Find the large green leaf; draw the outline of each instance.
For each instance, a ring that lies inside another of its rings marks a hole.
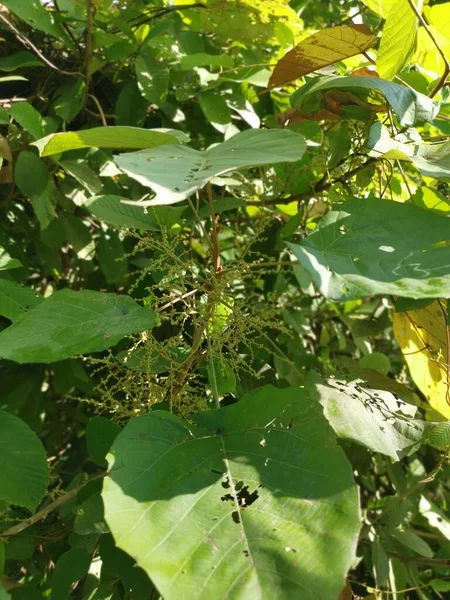
[[[136,77],[139,90],[145,99],[152,104],[161,105],[166,98],[169,85],[169,71],[165,63],[157,60],[145,52],[139,55],[135,61]]]
[[[425,440],[424,434],[427,424],[423,421],[413,419],[417,408],[400,400],[388,391],[368,389],[361,380],[348,383],[336,380],[329,380],[328,385],[317,384],[315,387],[324,410],[326,417],[338,436],[344,439],[364,446],[375,452],[381,453],[389,456],[394,460],[398,460],[415,452]]]
[[[147,205],[170,204],[184,200],[202,187],[215,176],[238,168],[282,162],[294,162],[301,159],[306,149],[306,145],[303,136],[287,130],[249,130],[240,133],[222,143],[203,151],[198,151],[185,146],[163,147],[118,155],[115,159],[119,167],[132,178],[154,190],[157,194],[156,199],[138,203],[143,206]]]
[[[375,123],[371,128],[368,143],[371,156],[410,161],[418,168],[422,175],[439,179],[450,179],[450,141],[432,144],[422,144],[406,143],[407,140],[403,141],[404,136],[399,136],[401,140],[395,140],[390,137],[388,129],[380,123]]]
[[[315,284],[326,297],[341,300],[361,298],[373,294],[389,294],[411,298],[423,298],[450,297],[450,247],[442,243],[450,240],[450,222],[448,218],[410,204],[372,198],[366,199],[351,199],[323,217],[318,226],[300,245],[288,244],[300,262],[310,274]]]
[[[33,511],[41,501],[46,489],[48,481],[48,467],[44,449],[39,439],[29,426],[16,416],[4,411],[0,411],[0,499],[8,503],[24,507]]]
[[[33,54],[29,52],[25,51],[21,51],[11,55],[5,56],[0,58],[0,71],[9,72],[13,72],[20,68],[41,67],[45,67],[44,63],[40,60]]]
[[[0,333],[0,357],[22,363],[28,362],[47,363],[65,359],[74,355],[101,351],[114,345],[124,336],[154,327],[156,314],[149,308],[141,308],[131,297],[88,290],[76,291],[66,289],[57,292],[17,319],[15,323]]]
[[[165,600],[209,598],[303,599],[338,598],[346,573],[353,561],[360,522],[357,491],[352,478],[351,468],[323,416],[319,403],[311,401],[305,392],[297,388],[279,389],[267,386],[246,396],[234,406],[192,415],[189,423],[168,412],[156,411],[130,421],[116,439],[109,454],[110,474],[104,483],[105,517],[118,546],[130,554],[149,575]]]
[[[13,282],[4,279],[0,279],[0,315],[5,317],[14,322],[20,315],[38,304],[42,301],[42,297],[37,294],[33,289],[21,286]]]
[[[332,77],[321,77],[317,82],[301,87],[291,98],[291,105],[298,109],[304,109],[307,101],[311,103],[311,99],[320,101],[323,94],[331,90],[338,90],[348,92],[355,95],[358,102],[376,103],[380,108],[386,99],[403,127],[431,121],[437,116],[440,107],[439,103],[412,89],[376,77],[354,76],[344,76]],[[351,97],[347,97],[346,102],[353,103]],[[313,112],[311,106],[307,112]],[[318,104],[315,110],[319,110],[320,106]]]
[[[391,5],[383,28],[381,42],[378,51],[376,64],[378,73],[381,77],[389,80],[393,79],[406,63],[414,47],[418,25],[418,20],[410,4],[409,0],[398,0]],[[419,5],[421,5],[421,0],[419,0]]]
[[[20,19],[27,23],[30,27],[35,28],[47,34],[62,40],[71,47],[71,43],[60,23],[57,22],[54,17],[57,12],[47,10],[40,0],[26,0],[25,2],[14,0],[2,0],[2,4]]]
[[[137,207],[121,202],[128,199],[119,196],[109,195],[97,196],[88,199],[84,205],[92,214],[101,219],[118,227],[154,231],[159,231],[163,226],[170,227],[176,223],[185,209],[184,207],[167,207],[149,208],[145,211],[142,207]]]
[[[59,133],[50,135],[34,143],[38,148],[41,156],[46,156],[59,153],[70,150],[92,147],[103,148],[121,148],[130,149],[151,148],[166,144],[179,144],[179,139],[175,136],[165,132],[125,126],[119,126],[115,127],[100,127],[73,132]]]

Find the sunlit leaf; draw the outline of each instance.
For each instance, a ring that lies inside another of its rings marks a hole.
[[[437,300],[432,304],[419,310],[398,313],[394,314],[394,332],[414,381],[432,407],[446,418],[450,418],[450,382],[449,349],[450,330],[447,324],[446,301]]]
[[[185,199],[201,188],[213,177],[231,170],[256,165],[273,164],[279,162],[294,162],[301,159],[306,149],[306,145],[303,136],[287,130],[247,130],[236,135],[222,143],[201,152],[185,146],[173,146],[118,155],[115,160],[119,167],[128,175],[143,185],[152,188],[158,196],[153,200],[139,202],[140,206],[177,203]]]
[[[306,270],[310,273],[314,283],[325,297],[342,300],[356,299],[373,294],[392,294],[397,296],[413,298],[435,298],[439,296],[450,297],[450,247],[442,243],[450,239],[450,224],[447,218],[436,213],[408,204],[374,198],[362,199],[355,198],[344,203],[323,217],[318,226],[301,244],[288,244]]]
[[[450,141],[432,144],[420,144],[406,143],[406,141],[399,141],[391,138],[388,129],[380,123],[375,123],[371,128],[368,141],[371,156],[410,161],[417,167],[422,175],[439,179],[450,179]]]
[[[235,405],[215,411],[197,413],[187,422],[166,411],[155,411],[130,421],[116,439],[109,454],[110,469],[102,494],[105,506],[105,517],[118,546],[130,554],[149,575],[165,600],[207,597],[212,594],[220,598],[276,598],[280,600],[336,598],[343,586],[346,572],[355,556],[355,544],[360,526],[358,500],[350,465],[333,440],[333,435],[321,412],[320,404],[310,400],[305,392],[298,388],[280,389],[265,387],[246,396]],[[320,567],[324,561],[331,567],[325,571]]]
[[[269,87],[276,87],[329,65],[363,52],[374,45],[378,37],[372,33],[367,25],[342,25],[322,30],[303,40],[279,60],[273,72],[269,82]]]
[[[178,144],[179,140],[174,136],[164,132],[124,126],[119,126],[115,127],[101,127],[77,131],[77,132],[58,133],[50,135],[34,143],[38,148],[41,156],[47,156],[70,150],[92,147],[101,148],[114,148],[129,149],[150,148],[166,144]]]
[[[409,0],[398,0],[392,4],[388,14],[383,28],[381,40],[377,55],[377,71],[381,77],[390,80],[403,68],[414,47],[418,23],[418,19],[411,6]],[[420,12],[422,0],[419,0],[418,9]]]
[[[381,453],[389,456],[394,460],[398,460],[415,452],[423,442],[426,422],[413,419],[417,410],[415,406],[403,402],[389,392],[369,389],[360,381],[347,382],[336,380],[329,380],[327,385],[318,384],[315,386],[326,417],[336,433],[341,438],[364,446],[375,452]]]

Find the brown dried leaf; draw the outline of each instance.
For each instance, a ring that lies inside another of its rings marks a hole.
[[[332,64],[363,52],[375,44],[377,38],[367,25],[343,25],[325,29],[305,39],[280,59],[275,68],[269,81],[269,88],[279,86],[294,80],[302,76]]]

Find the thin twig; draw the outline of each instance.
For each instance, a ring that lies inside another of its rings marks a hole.
[[[218,390],[216,374],[211,343],[209,335],[207,333],[206,337],[207,341],[208,355],[210,367],[210,371],[212,388],[215,404],[216,409],[220,409],[220,403]]]
[[[41,53],[41,52],[29,39],[22,35],[20,31],[2,14],[0,12],[0,19],[14,34],[17,38],[22,44],[30,49],[48,66],[52,69],[64,75],[75,76],[80,76],[85,77],[82,73],[75,71],[67,71],[60,68],[55,65]]]
[[[445,84],[447,77],[450,73],[450,64],[447,58],[440,45],[437,41],[429,26],[427,22],[420,12],[417,8],[415,4],[414,0],[408,0],[408,3],[418,19],[420,24],[422,25],[435,46],[437,50],[441,56],[444,62],[444,72],[441,78],[438,83],[430,94],[430,97],[433,98]]]
[[[92,99],[96,106],[99,112],[99,115],[103,126],[107,127],[108,125],[106,120],[106,116],[103,110],[99,101],[98,100],[93,94],[87,93],[87,97]]]
[[[77,495],[79,491],[92,481],[105,477],[109,473],[103,472],[88,479],[83,483],[62,495],[58,498],[40,510],[30,517],[2,532],[0,532],[0,538],[7,538],[20,533],[27,528],[45,518],[49,514],[62,505],[69,501]]]
[[[86,0],[86,19],[85,42],[85,97],[84,104],[85,106],[88,100],[91,80],[91,66],[93,55],[93,34],[94,20],[95,6],[92,0]],[[103,112],[100,106],[100,115]]]
[[[222,269],[220,261],[220,251],[218,235],[215,218],[214,208],[211,185],[209,181],[206,186],[207,192],[211,222],[212,232],[211,236],[212,240],[213,252],[213,258],[214,272],[217,276],[221,271]]]

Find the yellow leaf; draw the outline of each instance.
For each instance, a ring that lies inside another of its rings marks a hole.
[[[362,0],[365,5],[373,12],[381,18],[385,19],[395,1],[396,0]]]
[[[347,26],[338,26],[325,29],[308,37],[287,53],[279,60],[273,72],[269,82],[269,88],[279,86],[319,69],[363,52],[375,44],[377,38],[367,25],[349,25]]]
[[[392,5],[383,28],[381,41],[377,58],[377,70],[381,78],[392,80],[406,63],[408,58],[413,50],[415,42],[418,24],[418,20],[410,4],[409,0],[398,0]],[[419,0],[419,11],[421,8],[421,0]]]
[[[437,300],[422,309],[394,314],[394,333],[407,363],[412,377],[415,383],[435,410],[445,417],[450,419],[450,388],[449,343],[450,329],[447,325],[445,300]]]

